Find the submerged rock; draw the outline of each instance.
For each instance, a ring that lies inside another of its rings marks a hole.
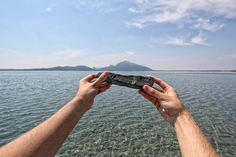
[[[129,87],[129,88],[142,89],[143,86],[146,85],[153,86],[154,82],[153,80],[148,77],[132,75],[124,75],[112,73],[109,73],[109,75],[107,79],[105,80],[108,84],[109,83],[117,85]],[[97,76],[98,77],[103,73],[98,73]]]

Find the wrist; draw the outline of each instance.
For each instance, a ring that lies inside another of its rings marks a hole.
[[[189,114],[187,110],[184,108],[182,109],[181,109],[177,117],[176,118],[176,119],[173,125],[175,129],[178,125],[180,125],[181,122],[184,118],[185,120],[185,117]]]
[[[179,101],[175,102],[176,109],[173,109],[172,114],[170,111],[169,116],[171,116],[170,120],[169,121],[170,124],[174,127],[175,127],[175,124],[179,118],[179,117],[183,116],[181,115],[185,113],[183,112],[186,112],[186,110],[183,104],[178,100]]]
[[[83,100],[84,99],[78,96],[76,96],[71,100],[76,107],[76,108],[78,111],[79,112],[84,112],[84,113],[88,111],[89,110],[86,106],[86,105]]]
[[[76,95],[72,100],[74,102],[77,104],[83,103],[81,102],[83,101],[82,98]]]

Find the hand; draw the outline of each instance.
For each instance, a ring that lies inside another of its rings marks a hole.
[[[80,84],[79,89],[75,97],[76,99],[80,101],[83,109],[88,110],[90,109],[94,101],[95,96],[105,91],[110,88],[111,84],[104,82],[108,76],[109,73],[108,72],[104,72],[97,80],[96,78],[97,74],[91,74],[80,80]]]
[[[139,93],[154,104],[159,111],[163,118],[171,124],[174,125],[175,122],[179,114],[184,110],[185,110],[184,107],[179,99],[179,98],[174,88],[172,87],[162,80],[158,78],[154,77],[151,76],[150,78],[163,89],[161,90],[159,90],[154,88],[147,85],[146,84],[143,88],[143,90],[139,90]]]

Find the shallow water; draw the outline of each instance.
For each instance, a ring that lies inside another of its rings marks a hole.
[[[146,156],[180,156],[179,146],[173,128],[165,122],[163,120],[152,104],[143,99],[137,92],[137,90],[113,85],[107,92],[96,97],[93,107],[85,115],[80,121],[56,155],[65,157],[70,156]],[[32,128],[47,118],[55,112],[75,95],[79,79],[92,72],[29,72],[0,72],[0,147],[25,132]],[[232,73],[187,73],[165,72],[119,72],[126,74],[130,73],[135,74],[145,75],[149,74],[160,77],[176,88],[182,100],[186,107],[196,119],[206,135],[219,154],[223,156],[236,156],[236,74]]]

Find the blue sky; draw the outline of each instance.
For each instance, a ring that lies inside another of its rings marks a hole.
[[[0,0],[0,68],[25,68],[48,67],[63,65],[84,65],[100,67],[106,65],[115,64],[121,61],[126,60],[149,66],[155,69],[172,69],[176,70],[181,69],[236,69],[236,0],[217,0],[213,1],[205,0],[114,0],[42,0],[35,1],[29,0]]]

